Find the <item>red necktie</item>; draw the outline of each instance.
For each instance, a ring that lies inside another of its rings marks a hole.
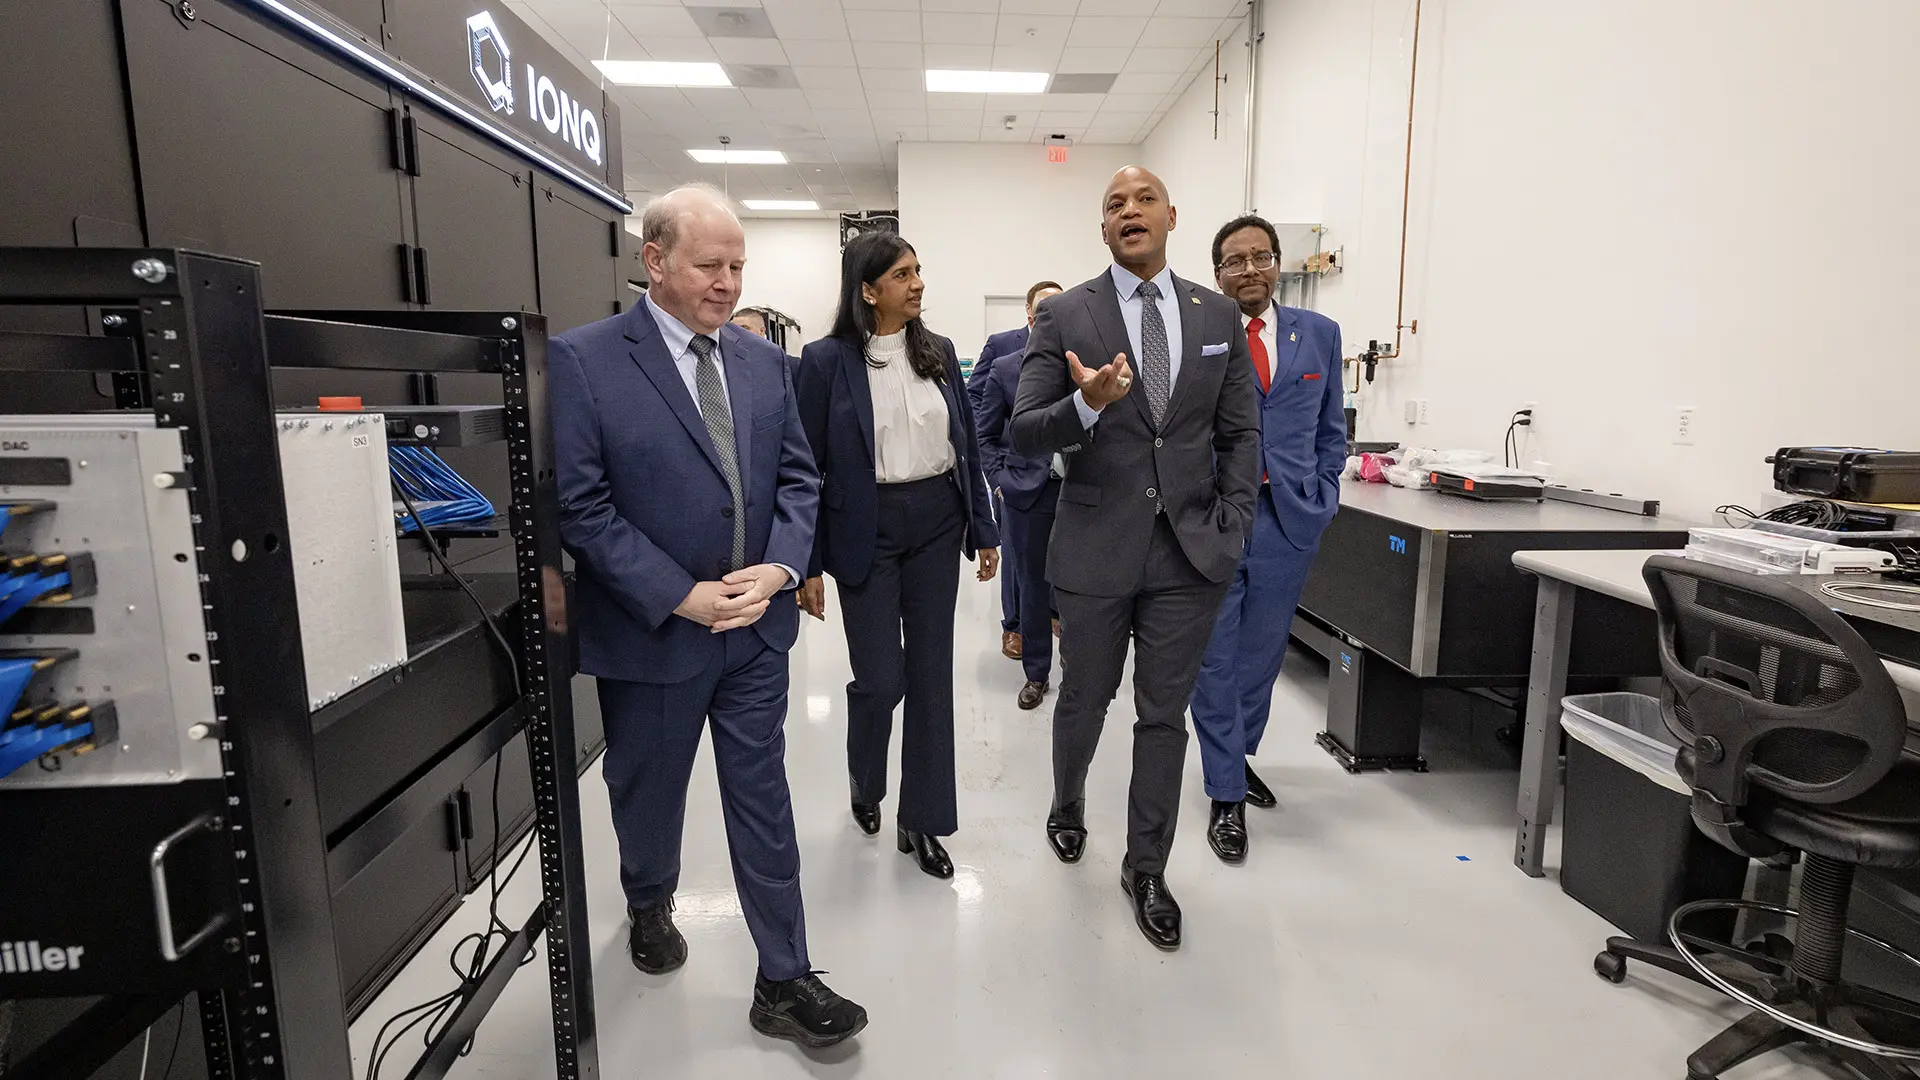
[[[1246,325],[1248,345],[1263,394],[1270,391],[1271,381],[1271,366],[1269,356],[1261,334],[1266,324],[1261,318],[1254,318]]]
[[[1265,326],[1263,319],[1255,317],[1247,325],[1248,344],[1263,395],[1270,390],[1271,380],[1271,365],[1269,356],[1261,333]],[[1268,483],[1268,475],[1263,467],[1261,481],[1263,485]]]

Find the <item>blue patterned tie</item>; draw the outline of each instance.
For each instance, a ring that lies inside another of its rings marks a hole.
[[[1154,282],[1148,281],[1139,285],[1136,295],[1142,299],[1141,328],[1141,375],[1152,421],[1156,430],[1160,427],[1168,407],[1171,389],[1170,352],[1165,322],[1157,302],[1161,292]]]
[[[746,564],[746,515],[732,419],[727,403],[715,355],[717,343],[705,335],[696,335],[689,346],[697,357],[696,380],[699,408],[716,452],[733,500],[732,560],[727,571],[742,569]]]

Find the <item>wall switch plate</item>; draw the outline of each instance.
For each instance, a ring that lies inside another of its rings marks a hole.
[[[1675,445],[1695,445],[1696,406],[1678,406],[1672,441]]]
[[[1416,424],[1425,425],[1430,422],[1430,399],[1415,399],[1416,413]]]

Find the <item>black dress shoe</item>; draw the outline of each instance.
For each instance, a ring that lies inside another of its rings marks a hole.
[[[1245,770],[1247,792],[1245,801],[1259,808],[1269,809],[1277,807],[1277,799],[1269,788],[1254,772],[1249,762]]]
[[[1137,874],[1129,867],[1123,867],[1121,883],[1124,891],[1132,901],[1138,927],[1151,944],[1164,951],[1176,951],[1181,945],[1181,910],[1168,889],[1163,874]]]
[[[1084,853],[1087,835],[1084,823],[1084,801],[1076,801],[1064,807],[1056,808],[1051,812],[1047,822],[1047,834],[1050,847],[1062,863],[1077,863]]]
[[[1237,865],[1245,861],[1248,848],[1248,836],[1245,823],[1244,803],[1214,800],[1207,834],[1209,843],[1216,855],[1226,863]]]
[[[1039,706],[1050,688],[1049,682],[1043,681],[1028,680],[1019,692],[1017,702],[1020,709],[1031,710]]]
[[[629,946],[631,959],[636,968],[647,974],[662,975],[684,966],[688,951],[687,943],[672,921],[672,900],[665,903],[644,909],[628,908],[631,925]]]
[[[955,872],[950,858],[938,838],[925,834],[916,833],[901,827],[897,827],[897,848],[902,853],[913,854],[922,871],[937,878],[950,879]]]
[[[860,829],[868,836],[878,835],[881,824],[881,809],[879,804],[863,804],[855,801],[851,806],[852,817]]]
[[[865,1009],[833,992],[813,972],[796,979],[776,982],[757,975],[750,1017],[751,1026],[762,1034],[796,1042],[813,1049],[829,1047],[849,1039],[865,1028],[869,1019]]]

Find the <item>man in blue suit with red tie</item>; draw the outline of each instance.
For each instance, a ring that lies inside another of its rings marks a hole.
[[[1336,323],[1312,311],[1280,306],[1274,302],[1280,254],[1277,232],[1266,220],[1250,214],[1226,223],[1215,236],[1212,253],[1219,291],[1237,301],[1261,395],[1261,482],[1246,555],[1223,604],[1194,692],[1190,708],[1201,746],[1205,787],[1212,803],[1207,839],[1217,855],[1230,864],[1244,861],[1248,848],[1244,803],[1271,809],[1278,801],[1249,765],[1266,728],[1274,685],[1284,659],[1299,597],[1323,532],[1337,508],[1346,448],[1340,330]]]
[[[746,236],[721,194],[690,186],[655,199],[643,215],[643,256],[652,285],[645,299],[625,313],[552,338],[549,359],[563,539],[578,571],[576,620],[582,670],[596,677],[608,744],[602,769],[610,794],[630,921],[629,956],[642,972],[665,975],[685,963],[688,944],[673,923],[687,789],[702,731],[710,725],[736,890],[760,960],[749,1019],[757,1031],[817,1048],[857,1035],[867,1022],[866,1011],[827,988],[813,971],[806,944],[798,851],[784,760],[790,650],[798,634],[798,609],[790,593],[811,556],[820,486],[786,363],[776,346],[728,322],[740,293]]]

